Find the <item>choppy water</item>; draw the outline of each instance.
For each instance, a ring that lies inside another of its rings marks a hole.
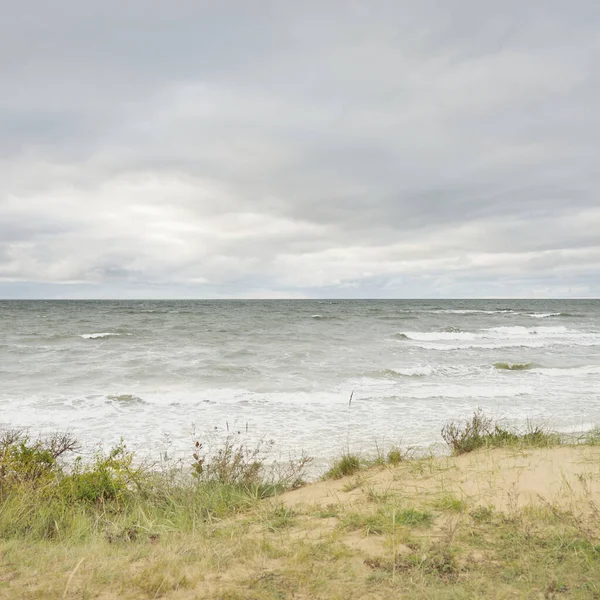
[[[0,301],[0,423],[31,426],[33,430],[70,430],[87,443],[113,443],[122,437],[132,445],[158,452],[168,435],[175,451],[191,449],[192,423],[199,437],[227,428],[244,430],[249,436],[273,438],[282,452],[298,453],[302,449],[325,460],[349,444],[355,451],[370,451],[378,444],[427,445],[440,439],[439,430],[447,420],[465,417],[477,407],[516,423],[541,420],[563,430],[581,430],[600,424],[600,301],[490,301]],[[355,391],[350,409],[347,399]]]

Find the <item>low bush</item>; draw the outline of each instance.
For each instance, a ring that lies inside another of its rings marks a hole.
[[[76,459],[72,472],[62,478],[59,486],[60,494],[66,499],[72,502],[81,501],[91,503],[111,501],[123,501],[127,495],[133,491],[144,476],[142,468],[133,468],[133,453],[127,451],[125,444],[121,442],[106,455],[98,450],[92,463],[84,464],[80,456]]]
[[[12,429],[0,432],[0,498],[15,486],[26,484],[40,484],[60,477],[62,473],[61,457],[66,454],[75,451],[78,446],[76,441],[69,435],[56,435],[41,439],[32,440],[26,431]]]
[[[485,447],[521,446],[538,447],[548,447],[558,445],[562,442],[560,434],[548,431],[542,427],[529,424],[526,431],[513,430],[505,428],[483,413],[480,408],[474,412],[472,417],[463,422],[450,422],[443,427],[441,433],[444,440],[449,446],[455,456],[470,452]]]
[[[299,460],[266,464],[266,458],[272,444],[259,444],[253,448],[229,436],[216,452],[201,455],[202,443],[196,443],[191,469],[157,471],[136,463],[135,457],[122,442],[107,452],[97,451],[89,462],[78,456],[62,461],[79,448],[70,435],[33,439],[24,431],[11,430],[0,434],[0,538],[23,537],[38,539],[82,539],[98,533],[114,541],[130,540],[136,537],[121,532],[160,530],[194,531],[199,523],[220,519],[253,506],[260,499],[300,485],[311,459],[303,455]]]

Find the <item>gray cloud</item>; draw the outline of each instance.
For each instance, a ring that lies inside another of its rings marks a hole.
[[[596,2],[505,2],[494,6],[476,1],[351,3],[345,2],[126,2],[78,3],[64,0],[57,3],[23,2],[0,25],[0,296],[104,297],[519,296],[598,296],[600,292],[600,171],[597,158],[600,144],[600,72],[600,12]]]

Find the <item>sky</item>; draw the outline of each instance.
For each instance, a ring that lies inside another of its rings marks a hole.
[[[25,0],[0,3],[0,298],[347,298],[600,297],[600,3],[595,0],[541,0],[490,2],[478,0],[281,1]]]

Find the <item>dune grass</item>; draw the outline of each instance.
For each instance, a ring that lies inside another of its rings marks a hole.
[[[566,499],[562,504],[544,498],[527,505],[509,494],[497,507],[462,487],[457,472],[466,459],[475,471],[480,461],[477,456],[409,458],[398,448],[371,462],[348,452],[333,464],[327,480],[314,485],[327,486],[326,503],[306,504],[294,502],[296,492],[280,494],[300,486],[308,459],[304,458],[275,473],[266,466],[262,452],[229,437],[216,453],[204,453],[201,443],[192,449],[189,470],[160,470],[138,463],[124,444],[86,460],[66,460],[78,447],[68,435],[36,440],[14,430],[0,437],[0,597],[4,599],[65,598],[183,598],[279,600],[289,598],[574,598],[600,598],[600,510],[592,493],[600,480],[600,453],[595,432],[578,441],[593,454],[585,456],[587,470],[574,479],[582,489],[577,492],[572,480],[561,487]],[[550,432],[500,430],[478,410],[475,422],[454,425],[447,440],[454,455],[511,451],[518,474],[523,468],[518,458],[530,452],[550,452],[563,439]],[[479,484],[493,498],[507,467],[487,466],[478,471]]]
[[[260,444],[251,448],[229,437],[215,454],[208,456],[202,453],[202,445],[197,443],[187,473],[178,469],[157,470],[148,465],[136,464],[133,453],[122,443],[107,452],[98,451],[91,461],[84,462],[80,455],[68,464],[64,459],[77,451],[77,443],[66,435],[32,440],[24,431],[6,431],[0,438],[0,537],[36,540],[63,540],[82,541],[101,536],[109,540],[151,538],[170,532],[194,532],[201,523],[209,523],[249,509],[261,500],[300,485],[310,459],[303,457],[286,465],[277,471],[269,471],[264,463]]]
[[[506,427],[495,421],[479,409],[474,412],[472,417],[463,422],[450,422],[443,427],[441,433],[444,440],[456,456],[486,447],[549,447],[560,445],[563,441],[560,434],[551,431],[539,425],[528,424],[526,430],[522,431]]]

